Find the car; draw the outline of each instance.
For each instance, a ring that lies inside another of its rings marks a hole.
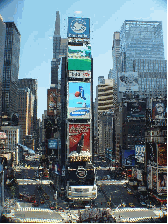
[[[52,203],[51,205],[50,203],[50,208],[51,210],[55,210],[56,208],[56,203]]]
[[[146,206],[146,203],[145,202],[141,202],[140,203],[142,206]]]
[[[31,204],[35,207],[38,207],[39,205],[40,204],[36,201],[35,200],[33,204]]]
[[[44,204],[45,202],[44,198],[43,200],[42,198],[40,201],[41,204]]]
[[[133,208],[135,207],[133,203],[129,203],[129,206]]]

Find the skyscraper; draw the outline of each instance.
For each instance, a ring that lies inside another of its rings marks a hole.
[[[36,149],[38,147],[38,143],[37,128],[37,79],[27,78],[23,78],[25,79],[19,79],[18,82],[18,87],[21,88],[29,88],[32,93],[34,97],[33,114],[33,131],[35,138],[35,145]]]
[[[14,22],[5,22],[6,26],[5,45],[4,57],[3,74],[2,98],[2,112],[6,115],[11,117],[12,113],[17,113],[17,91],[18,85],[17,87],[19,69],[19,65],[20,45],[20,34]]]
[[[58,71],[60,63],[60,58],[67,55],[67,38],[61,38],[60,31],[60,18],[59,11],[56,11],[56,15],[55,28],[53,39],[53,58],[51,62],[51,84],[55,84],[57,88],[58,86]]]
[[[109,72],[108,78],[110,79],[114,79],[114,82],[117,83],[117,73],[118,59],[120,55],[121,46],[120,45],[120,32],[114,32],[113,37],[112,55],[113,63],[113,70],[112,68]]]
[[[2,88],[3,72],[4,56],[5,40],[6,27],[5,23],[4,23],[2,18],[0,14],[0,103],[1,101],[2,99]],[[1,124],[1,116],[2,108],[2,104],[1,102],[0,104],[0,126]]]
[[[162,22],[160,21],[145,21],[129,20],[125,20],[121,28],[120,34],[120,38],[121,42],[120,41],[121,49],[121,66],[122,72],[133,72],[133,61],[136,59],[153,59],[164,60],[164,48],[163,41]]]
[[[167,63],[164,59],[164,47],[163,42],[162,21],[143,21],[125,20],[121,28],[120,35],[120,41],[121,51],[120,56],[118,59],[117,71],[118,93],[118,101],[128,94],[132,94],[142,98],[164,97],[167,93],[167,89],[166,85],[167,81]]]

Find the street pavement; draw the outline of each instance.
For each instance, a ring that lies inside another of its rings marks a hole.
[[[58,205],[63,208],[63,211],[53,210],[49,209],[50,202],[55,202],[53,196],[55,192],[51,186],[50,187],[51,180],[46,180],[32,179],[35,175],[37,168],[38,162],[31,168],[23,167],[16,167],[16,176],[19,188],[19,192],[28,194],[30,195],[35,194],[38,201],[42,198],[44,192],[49,195],[49,199],[43,204],[39,204],[39,207],[32,207],[32,203],[17,199],[15,200],[11,199],[8,190],[5,189],[6,195],[6,205],[6,209],[13,211],[7,215],[12,216],[18,219],[18,222],[52,222],[56,223],[61,222],[69,222],[69,220],[76,222],[79,218],[79,214],[81,213],[85,219],[92,216],[95,218],[100,216],[104,210],[108,210],[109,214],[119,222],[123,222],[125,221],[130,222],[134,220],[139,220],[143,217],[150,218],[161,217],[164,215],[162,211],[157,209],[153,209],[141,208],[142,207],[137,200],[133,195],[128,194],[127,189],[122,185],[127,181],[123,180],[102,180],[105,176],[109,174],[109,169],[102,169],[97,171],[98,176],[99,180],[97,181],[98,187],[98,196],[95,201],[93,209],[65,209],[68,205],[60,198],[57,199]],[[119,205],[123,203],[124,201],[127,207],[123,208],[119,208]],[[128,207],[130,202],[134,204],[136,208],[132,208]],[[42,189],[38,191],[37,185],[42,184]]]

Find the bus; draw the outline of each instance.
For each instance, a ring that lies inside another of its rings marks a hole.
[[[66,188],[67,198],[70,200],[78,202],[83,202],[83,203],[87,202],[92,201],[97,198],[97,187],[95,179],[96,179],[95,174],[95,168],[91,162],[87,161],[78,161],[70,163],[69,164],[67,168],[67,177],[66,175],[67,180],[67,184]]]

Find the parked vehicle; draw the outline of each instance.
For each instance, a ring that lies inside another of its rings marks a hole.
[[[36,201],[32,204],[34,207],[38,207],[39,205],[40,204]]]
[[[136,206],[132,203],[129,203],[129,206],[133,208]]]

